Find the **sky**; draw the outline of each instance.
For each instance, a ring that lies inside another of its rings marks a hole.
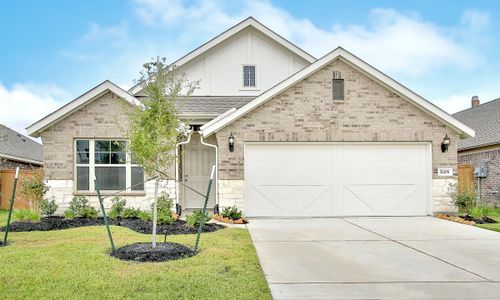
[[[74,1],[50,0],[0,1],[0,122],[24,134],[26,127],[105,80],[109,79],[125,89],[130,88],[138,77],[143,63],[156,56],[165,57],[172,62],[215,36],[251,15],[268,27],[318,58],[340,45],[449,113],[453,113],[469,107],[471,97],[477,94],[483,103],[500,97],[500,30],[500,1],[356,1],[222,0],[218,1],[206,0],[96,0]]]

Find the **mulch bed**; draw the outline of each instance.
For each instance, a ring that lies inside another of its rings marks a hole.
[[[234,220],[229,218],[223,217],[223,216],[218,214],[214,214],[213,216],[213,220],[214,219],[221,222],[232,224],[247,224],[248,222],[249,221],[244,218],[242,218]]]
[[[92,219],[81,218],[65,219],[64,217],[52,216],[50,217],[43,217],[39,222],[25,221],[17,221],[10,224],[10,232],[46,231],[59,230],[88,226],[97,226],[104,225],[104,218]],[[109,219],[110,225],[123,226],[139,233],[148,234],[152,232],[152,227],[153,223],[150,221],[144,221],[140,219],[117,219],[113,220]],[[197,227],[189,227],[184,220],[176,220],[173,224],[167,225],[158,225],[156,230],[158,234],[176,235],[181,234],[193,234],[197,232]],[[208,223],[203,228],[203,232],[214,232],[224,227],[223,225]],[[0,231],[4,231],[3,226]]]
[[[152,247],[151,243],[147,243],[135,243],[116,249],[115,253],[110,253],[111,256],[124,260],[129,260],[139,262],[159,262],[184,258],[194,256],[196,253],[191,249],[181,244],[170,242],[158,243],[155,249]]]
[[[443,219],[455,222],[469,225],[480,224],[487,224],[498,223],[497,221],[493,219],[488,217],[476,218],[470,215],[456,216],[452,216],[445,214],[439,214],[435,216],[438,218]]]

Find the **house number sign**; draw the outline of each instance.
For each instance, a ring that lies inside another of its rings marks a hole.
[[[453,169],[451,168],[438,168],[437,170],[438,176],[453,176]]]

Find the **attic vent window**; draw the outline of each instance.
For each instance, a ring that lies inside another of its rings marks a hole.
[[[243,86],[246,87],[255,87],[256,85],[256,75],[255,71],[256,67],[255,65],[244,65],[243,68]]]
[[[344,79],[340,78],[342,77],[340,72],[338,71],[334,71],[333,73],[332,86],[332,99],[335,100],[345,100],[344,93]]]

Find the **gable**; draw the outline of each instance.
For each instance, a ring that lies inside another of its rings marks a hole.
[[[339,47],[311,65],[296,73],[289,78],[279,83],[239,109],[228,115],[209,125],[200,127],[205,137],[222,129],[229,124],[237,120],[265,103],[274,97],[292,88],[301,82],[306,81],[309,76],[329,66],[332,62],[341,61],[357,70],[366,77],[369,78],[395,95],[432,117],[459,133],[462,137],[473,136],[474,131],[451,116],[439,108],[392,79],[345,50]],[[323,81],[325,85],[331,84],[332,74],[329,73],[327,78]],[[363,95],[362,89],[355,92]],[[331,91],[329,88],[329,99],[331,99]],[[308,91],[311,93],[318,93],[318,91]]]
[[[117,98],[131,105],[138,105],[139,101],[134,97],[110,81],[106,80],[100,84],[68,103],[28,127],[27,130],[28,135],[35,137],[39,137],[41,132],[52,126],[80,109],[93,101],[110,92],[118,97]]]
[[[252,18],[248,18],[180,59],[173,63],[177,68],[177,72],[186,74],[188,81],[200,81],[199,88],[194,92],[193,96],[205,96],[209,95],[220,96],[236,95],[245,96],[256,96],[287,77],[315,61],[316,59],[304,51],[283,38]],[[242,68],[245,64],[257,66],[257,86],[253,88],[244,88],[242,82]],[[134,95],[143,96],[140,86],[136,86],[129,90]]]

